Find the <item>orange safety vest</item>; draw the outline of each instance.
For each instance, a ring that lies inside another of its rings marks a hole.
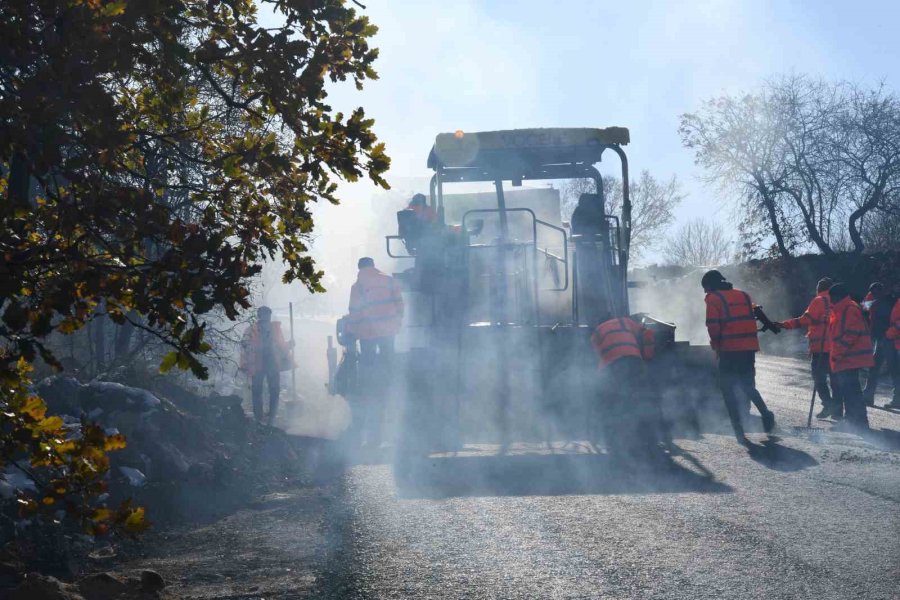
[[[830,364],[833,372],[837,372],[854,369],[874,367],[873,347],[866,320],[861,307],[848,296],[834,305],[829,324],[829,332],[832,344],[830,356]]]
[[[705,298],[706,306],[706,323],[712,348],[718,352],[755,351],[759,350],[758,336],[751,298],[747,293],[737,289],[711,291],[707,293]]]
[[[365,267],[359,271],[357,280],[351,288],[349,311],[347,319],[347,331],[359,339],[368,339],[393,336],[397,334],[401,328],[404,306],[400,286],[393,278],[373,267]]]
[[[240,369],[251,376],[264,370],[267,366],[262,364],[264,354],[260,337],[259,322],[254,322],[247,330],[243,338],[241,346]],[[281,323],[277,321],[272,321],[270,342],[272,346],[272,354],[275,370],[280,371],[290,370],[295,367],[290,355],[290,351],[281,331]]]
[[[885,333],[886,338],[892,340],[896,349],[900,351],[900,300],[899,298],[892,308],[890,316],[890,323]]]
[[[419,221],[430,223],[436,223],[437,217],[435,210],[430,206],[417,204],[408,206],[408,209],[412,210],[415,213],[416,217]]]
[[[592,334],[591,341],[593,348],[599,354],[601,361],[599,367],[607,365],[625,357],[634,357],[648,360],[653,358],[655,354],[654,339],[653,332],[628,317],[622,317],[608,320],[600,324]]]
[[[810,353],[823,353],[830,352],[831,343],[827,336],[829,319],[832,309],[829,291],[826,290],[817,294],[812,300],[804,313],[799,317],[787,320],[783,324],[786,329],[798,329],[802,327],[807,328],[807,334]]]

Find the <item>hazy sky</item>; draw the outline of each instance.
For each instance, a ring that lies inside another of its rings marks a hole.
[[[699,183],[691,154],[682,148],[677,132],[679,114],[697,109],[703,100],[719,95],[751,90],[767,77],[796,73],[875,84],[882,80],[895,89],[900,85],[900,1],[773,0],[597,1],[551,0],[362,0],[364,11],[380,29],[374,43],[381,51],[375,66],[380,78],[358,93],[350,84],[332,90],[331,102],[343,111],[361,105],[376,122],[376,130],[394,161],[388,179],[430,176],[425,163],[436,133],[443,131],[562,126],[599,127],[617,125],[630,127],[632,143],[627,147],[633,174],[645,168],[662,179],[677,174],[689,196],[678,212],[679,222],[698,216],[712,217],[730,228],[729,212],[715,202],[715,191]],[[385,261],[381,236],[389,232],[375,231],[368,205],[374,188],[364,183],[341,187],[345,202],[339,207],[324,206],[316,209],[317,237],[312,253],[329,275],[329,287],[340,290],[354,274],[355,255],[368,254]],[[617,167],[612,159],[603,171]]]
[[[633,140],[628,149],[633,173],[645,168],[663,178],[677,173],[690,195],[679,215],[680,219],[706,213],[714,192],[699,183],[691,155],[682,148],[676,131],[679,114],[696,109],[704,98],[751,89],[767,77],[795,72],[875,84],[882,79],[895,88],[900,82],[900,1],[769,0],[591,1],[364,0],[365,12],[380,29],[375,42],[382,52],[376,66],[381,78],[358,95],[342,89],[335,94],[335,105],[362,104],[376,120],[378,134],[387,144],[395,176],[427,175],[425,160],[436,133],[442,131],[551,126],[628,126]]]

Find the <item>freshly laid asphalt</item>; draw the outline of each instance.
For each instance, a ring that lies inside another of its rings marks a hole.
[[[750,434],[755,446],[748,451],[727,435],[707,434],[696,440],[679,440],[673,458],[649,468],[619,462],[582,444],[520,445],[501,457],[492,446],[470,447],[461,455],[435,458],[413,479],[398,486],[390,464],[356,465],[325,487],[288,490],[261,498],[252,506],[209,525],[159,538],[153,553],[137,565],[155,567],[171,580],[173,591],[192,598],[493,598],[836,599],[900,599],[900,413],[878,408],[868,410],[873,433],[866,437],[829,432],[830,422],[818,422],[824,431],[812,434],[793,430],[806,422],[809,383],[805,363],[794,359],[760,357],[757,384],[776,414],[780,425],[776,435]]]

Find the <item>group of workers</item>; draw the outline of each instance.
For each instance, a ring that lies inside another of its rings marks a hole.
[[[718,271],[712,269],[703,276],[701,284],[706,294],[706,323],[712,349],[717,353],[719,382],[730,422],[738,442],[746,446],[751,445],[745,434],[744,424],[751,402],[760,413],[764,430],[768,433],[775,428],[775,416],[765,403],[755,384],[755,357],[760,348],[753,303],[748,293],[737,289]],[[600,369],[609,371],[605,378],[610,396],[633,402],[638,399],[631,393],[634,382],[646,379],[642,372],[644,362],[654,359],[655,344],[652,332],[640,323],[639,317],[621,317],[607,320],[597,326],[592,336],[592,344],[600,359]]]
[[[874,406],[875,394],[882,369],[886,368],[892,380],[894,397],[885,407],[900,408],[900,300],[900,283],[895,284],[893,293],[880,282],[873,283],[861,303],[854,302],[846,285],[824,277],[817,284],[816,295],[802,316],[780,323],[786,329],[806,328],[815,390],[823,405],[818,418],[844,419],[846,428],[867,427],[866,406]],[[865,388],[860,386],[860,374],[864,369],[867,374]]]
[[[772,324],[775,329],[806,329],[815,391],[824,405],[817,417],[838,419],[835,429],[860,433],[868,428],[867,407],[873,405],[881,368],[886,366],[893,383],[893,399],[886,407],[900,409],[900,287],[898,283],[892,295],[882,283],[873,283],[861,305],[853,300],[846,284],[823,278],[817,283],[817,292],[806,311],[799,317]],[[758,409],[765,433],[772,432],[776,419],[755,386],[755,355],[760,350],[755,306],[749,294],[736,288],[716,269],[703,274],[701,284],[705,293],[706,324],[711,346],[717,355],[719,383],[728,415],[737,441],[744,446],[751,446],[743,428],[751,403]],[[637,318],[621,317],[606,320],[598,325],[592,336],[593,347],[600,357],[600,367],[607,370],[614,396],[630,396],[633,383],[642,379],[643,363],[653,358],[654,336]],[[864,391],[860,381],[863,370],[868,372]]]
[[[816,295],[801,316],[769,325],[776,330],[806,329],[814,388],[823,406],[817,417],[841,420],[837,428],[855,432],[868,428],[867,407],[873,405],[881,368],[886,368],[893,382],[893,399],[886,407],[900,408],[900,281],[891,293],[883,284],[874,282],[860,305],[851,297],[847,285],[824,277],[817,283]],[[378,447],[384,400],[390,387],[394,352],[394,337],[400,330],[405,309],[400,286],[394,278],[377,269],[372,258],[366,256],[358,260],[358,277],[351,289],[348,315],[344,319],[344,332],[350,340],[353,356],[358,342],[358,390],[351,402],[353,413],[351,437],[366,445]],[[760,348],[757,327],[758,309],[747,292],[735,288],[717,269],[704,273],[700,283],[705,293],[706,321],[710,344],[717,357],[719,383],[726,410],[738,443],[749,446],[744,427],[751,403],[758,410],[765,433],[775,428],[775,417],[755,386],[755,357]],[[638,401],[634,383],[643,379],[644,362],[654,359],[655,345],[652,332],[641,323],[639,317],[615,317],[606,314],[593,332],[591,341],[613,398],[623,399],[622,405]],[[278,322],[271,321],[271,310],[264,306],[258,309],[258,319],[245,334],[240,367],[251,380],[253,411],[257,420],[273,422],[277,409],[281,371],[293,368],[292,341],[286,343]],[[416,222],[431,224],[436,216],[421,194],[415,195],[408,207]],[[262,387],[267,382],[270,401],[268,415],[263,412]],[[861,372],[868,373],[864,390],[860,383]]]
[[[404,310],[400,285],[394,278],[376,269],[372,258],[365,257],[358,260],[358,277],[351,289],[349,313],[346,319],[346,332],[353,340],[353,349],[359,344],[359,379],[365,383],[358,397],[365,399],[353,407],[355,414],[352,427],[358,429],[357,439],[367,438],[370,445],[380,444],[381,402],[371,401],[371,397],[384,397],[390,384],[394,351],[394,336],[400,331]],[[248,327],[241,344],[240,369],[250,379],[253,413],[257,422],[273,425],[278,410],[280,390],[280,373],[295,367],[292,351],[295,341],[285,340],[279,321],[272,321],[272,310],[266,305],[257,309],[257,319]],[[268,412],[263,411],[263,389],[266,384],[269,399]]]

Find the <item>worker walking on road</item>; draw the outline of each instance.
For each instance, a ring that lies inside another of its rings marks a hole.
[[[833,311],[830,316],[829,325],[829,334],[832,344],[830,356],[830,364],[838,390],[845,403],[845,421],[836,428],[852,431],[864,430],[868,428],[866,409],[859,378],[860,370],[873,367],[874,360],[868,326],[861,307],[850,297],[847,286],[842,283],[835,283],[830,289],[830,294],[833,304]]]
[[[893,340],[888,339],[886,335],[891,323],[891,313],[897,299],[893,297],[882,283],[876,282],[870,286],[864,305],[868,304],[867,308],[873,348],[874,366],[869,370],[863,395],[865,401],[868,406],[874,406],[875,395],[882,368],[886,368],[893,384],[893,403],[900,401],[900,359]]]
[[[280,372],[290,370],[294,366],[289,351],[294,341],[286,342],[282,333],[280,322],[271,320],[272,310],[267,306],[260,306],[257,312],[257,321],[250,325],[243,338],[240,368],[251,380],[251,392],[254,417],[257,422],[263,422],[264,418],[262,395],[263,383],[267,384],[269,399],[269,409],[266,421],[271,427],[275,419],[279,403],[280,387]]]
[[[751,445],[745,435],[743,420],[749,413],[749,403],[739,403],[737,393],[740,389],[760,412],[764,429],[768,433],[774,429],[775,423],[774,413],[768,409],[755,384],[755,356],[759,348],[758,336],[752,301],[747,293],[734,288],[718,270],[710,270],[702,277],[701,284],[706,294],[706,324],[713,350],[717,353],[720,384],[726,407],[737,441],[744,446]]]
[[[654,335],[633,317],[610,318],[608,312],[603,321],[596,328],[591,337],[592,346],[599,357],[599,366],[603,391],[603,420],[607,445],[616,450],[630,450],[642,441],[649,440],[651,444],[645,444],[644,449],[666,438],[660,410],[655,398],[639,392],[646,379],[644,363],[655,356]]]
[[[815,389],[822,403],[822,410],[816,415],[819,419],[830,417],[838,419],[843,417],[843,403],[835,389],[833,378],[829,389],[829,381],[831,374],[829,361],[830,341],[827,336],[829,317],[832,309],[829,291],[833,281],[826,277],[818,281],[815,296],[801,316],[781,322],[780,325],[786,330],[806,328],[811,365],[811,371]]]
[[[400,331],[404,309],[400,286],[392,277],[376,269],[372,258],[365,257],[358,260],[358,277],[351,290],[347,327],[350,334],[359,341],[359,386],[363,392],[353,418],[356,439],[361,442],[364,435],[366,445],[376,447],[380,444],[380,432],[383,409],[390,384],[394,351],[394,336]]]
[[[895,353],[898,357],[895,367],[895,375],[900,369],[900,283],[894,285],[895,295],[897,299],[894,303],[892,310],[889,316],[889,325],[885,333],[885,338],[893,343]],[[894,382],[893,400],[885,406],[888,408],[900,409],[900,385],[895,377]]]

